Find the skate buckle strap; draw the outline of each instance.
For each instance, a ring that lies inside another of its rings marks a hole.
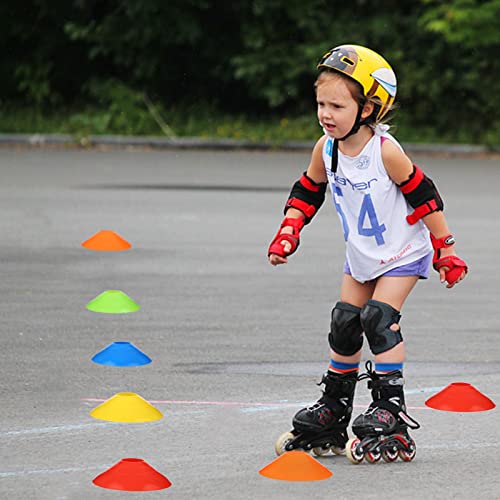
[[[322,402],[317,402],[307,407],[308,412],[309,411],[314,411],[326,405]]]
[[[406,380],[402,377],[397,377],[399,378],[387,379],[372,379],[368,381],[368,388],[371,389],[375,389],[383,387],[392,386],[404,386]]]
[[[415,430],[420,428],[421,427],[419,423],[405,412],[401,409],[398,414],[398,415],[408,426],[410,428]]]
[[[420,428],[420,424],[397,405],[389,401],[383,400],[379,400],[372,403],[369,407],[384,409],[399,417],[408,427],[415,430]]]
[[[400,406],[399,406],[392,402],[387,400],[376,400],[378,401],[373,401],[370,407],[384,409],[396,415],[400,413],[402,411]]]
[[[321,381],[317,384],[318,386],[325,385],[325,392],[330,392],[332,389],[337,390],[351,390],[358,380],[358,375],[349,373],[345,374],[332,376],[328,373],[323,374]]]

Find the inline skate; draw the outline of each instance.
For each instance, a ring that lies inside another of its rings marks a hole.
[[[352,406],[357,377],[357,372],[344,374],[338,374],[328,371],[318,385],[324,385],[323,396],[313,405],[300,410],[293,418],[293,430],[281,435],[275,445],[275,450],[278,456],[290,450],[301,450],[308,451],[312,449],[317,456],[327,455],[331,451],[335,454],[344,454],[346,443],[348,439],[347,428],[352,412]]]
[[[414,440],[409,436],[408,429],[417,429],[421,426],[406,413],[406,408],[403,389],[404,381],[401,371],[397,370],[384,374],[377,374],[372,370],[370,361],[366,365],[367,373],[360,376],[359,381],[368,377],[368,388],[371,389],[372,402],[364,413],[355,418],[352,427],[353,432],[357,437],[350,439],[346,445],[346,454],[349,461],[355,464],[360,464],[365,458],[368,463],[377,463],[381,458],[386,462],[394,462],[398,457],[407,463],[414,459],[416,452],[416,446]]]

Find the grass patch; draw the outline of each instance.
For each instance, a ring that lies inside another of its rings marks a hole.
[[[34,133],[47,134],[52,133],[73,135],[77,137],[108,134],[127,135],[146,135],[172,137],[190,137],[242,139],[257,142],[281,142],[293,140],[313,140],[319,136],[321,132],[314,115],[293,117],[271,116],[260,118],[242,115],[232,115],[221,113],[209,108],[163,111],[156,111],[156,118],[147,110],[129,112],[91,107],[80,110],[56,110],[42,111],[31,108],[13,108],[0,110],[0,133]]]
[[[173,137],[192,137],[245,140],[278,144],[288,141],[314,141],[322,134],[313,109],[309,115],[299,116],[282,116],[270,113],[265,116],[232,115],[220,112],[209,106],[165,109],[150,103],[152,108],[138,101],[132,103],[128,101],[125,106],[116,101],[105,107],[88,106],[77,109],[38,110],[34,108],[4,107],[0,112],[0,133],[57,134],[69,134],[79,139],[92,135],[139,135]],[[418,128],[400,111],[394,121],[394,126],[390,131],[402,142],[425,143],[476,143],[468,134],[457,129],[439,133],[432,127]],[[498,144],[498,140],[493,139],[492,144]]]
[[[259,114],[228,114],[207,103],[189,102],[168,106],[153,102],[146,94],[127,86],[122,82],[113,79],[103,80],[94,79],[86,85],[89,103],[68,109],[31,107],[8,104],[0,108],[0,133],[33,133],[45,134],[56,133],[73,135],[77,141],[91,135],[140,135],[173,137],[192,137],[245,140],[255,142],[263,142],[277,145],[287,141],[313,141],[322,135],[313,107],[306,115],[279,114],[275,111],[266,111]],[[401,142],[452,143],[476,143],[469,128],[448,127],[444,130],[437,130],[434,126],[416,127],[413,117],[399,109],[393,122],[397,125],[391,130]],[[496,145],[500,143],[500,122],[493,122],[483,139],[484,144]]]

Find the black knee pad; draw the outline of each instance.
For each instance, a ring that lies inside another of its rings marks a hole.
[[[331,329],[328,339],[331,348],[335,352],[341,355],[348,356],[353,355],[361,349],[363,341],[362,333],[363,329],[361,325],[360,316],[361,308],[352,305],[344,302],[338,302],[332,310]]]
[[[360,316],[362,326],[373,354],[379,354],[390,350],[402,341],[401,330],[395,331],[389,327],[395,323],[398,323],[401,317],[400,313],[390,305],[383,302],[370,299],[362,309]]]

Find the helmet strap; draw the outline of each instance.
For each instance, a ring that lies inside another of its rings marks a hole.
[[[332,173],[336,173],[338,164],[338,142],[343,141],[352,135],[358,132],[361,126],[368,123],[367,119],[361,119],[362,112],[365,107],[360,105],[356,116],[354,124],[350,131],[343,137],[338,139],[334,139],[332,147],[332,160],[331,169]]]

